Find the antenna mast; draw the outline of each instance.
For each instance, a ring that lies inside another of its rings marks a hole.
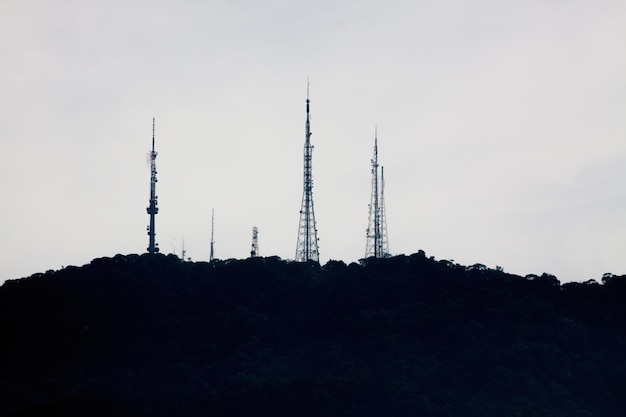
[[[365,258],[373,257],[380,258],[389,256],[386,227],[386,219],[384,197],[384,172],[381,166],[381,176],[379,182],[378,169],[377,128],[376,127],[375,134],[374,155],[371,161],[372,183],[372,192],[369,207],[368,226],[366,230],[366,249]]]
[[[211,231],[210,253],[209,263],[214,261],[214,209],[212,209]]]
[[[252,238],[251,253],[250,257],[257,257],[259,256],[258,237],[258,226],[257,228],[256,226],[252,228]]]
[[[317,233],[314,211],[312,190],[313,188],[312,165],[312,153],[313,147],[310,142],[311,133],[310,128],[310,111],[309,84],[307,80],[306,116],[304,154],[304,170],[302,203],[300,211],[300,217],[295,261],[300,262],[305,262],[312,261],[319,262],[319,253]]]
[[[152,137],[152,149],[149,154],[151,174],[150,195],[149,207],[147,207],[147,212],[149,215],[149,225],[147,229],[149,237],[149,245],[147,249],[148,253],[154,254],[159,252],[158,244],[155,243],[155,216],[158,212],[156,189],[157,176],[156,163],[157,152],[155,150],[155,119],[153,116]]]

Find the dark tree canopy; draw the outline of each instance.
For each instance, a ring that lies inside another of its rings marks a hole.
[[[626,277],[607,274],[599,282],[561,284],[550,274],[519,277],[478,264],[467,267],[426,257],[423,251],[413,255],[364,260],[361,264],[330,261],[326,264],[286,262],[276,257],[191,263],[170,255],[132,255],[98,259],[82,267],[70,267],[4,283],[0,290],[0,416],[266,416],[384,416],[525,417],[592,416],[621,417],[626,415]]]

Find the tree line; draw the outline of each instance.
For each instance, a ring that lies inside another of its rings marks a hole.
[[[352,263],[331,260],[327,264],[286,262],[277,257],[207,262],[183,262],[174,255],[125,255],[96,259],[83,267],[70,267],[4,283],[0,291],[0,416],[78,415],[181,416],[322,416],[538,416],[624,416],[626,411],[626,276],[604,275],[600,281],[562,284],[550,274],[521,277],[481,265],[463,266],[419,253]]]

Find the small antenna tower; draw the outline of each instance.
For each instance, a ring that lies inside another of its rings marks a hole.
[[[310,138],[312,134],[310,130],[310,111],[309,84],[307,81],[306,116],[304,154],[304,163],[303,194],[301,207],[295,260],[298,262],[305,262],[312,261],[319,262],[319,253],[317,231],[314,212],[313,198],[312,155],[313,146],[311,145]]]
[[[386,225],[386,218],[384,198],[384,172],[381,166],[381,176],[379,181],[378,168],[377,129],[376,127],[375,134],[374,155],[371,161],[372,183],[372,187],[371,198],[369,206],[368,227],[366,230],[366,249],[365,258],[373,257],[380,258],[389,257],[388,243]]]
[[[215,258],[214,257],[214,209],[212,209],[211,229],[211,234],[210,251],[210,255],[209,262],[213,262]]]
[[[253,257],[257,257],[259,256],[258,237],[258,226],[257,228],[256,226],[252,228],[252,238],[251,251],[250,256]]]
[[[181,257],[182,262],[185,262],[186,258],[186,256],[185,241],[183,237],[182,242],[182,252],[181,250],[182,259]]]
[[[149,205],[147,208],[147,212],[149,215],[149,226],[146,228],[149,236],[149,245],[147,249],[148,253],[154,254],[159,252],[158,244],[155,241],[155,217],[158,212],[158,203],[156,193],[157,174],[156,163],[157,152],[155,150],[155,119],[153,116],[152,137],[152,149],[149,155],[151,175],[150,192],[150,198]]]

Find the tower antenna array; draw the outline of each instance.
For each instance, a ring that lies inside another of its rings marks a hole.
[[[381,174],[380,179],[378,173],[378,167],[377,128],[375,134],[374,154],[371,161],[372,185],[371,199],[369,206],[368,226],[366,230],[366,249],[365,258],[374,257],[378,258],[389,257],[388,243],[386,225],[386,218],[384,198],[384,171],[381,166]]]
[[[149,215],[149,224],[148,229],[149,241],[149,245],[147,249],[148,253],[154,254],[159,252],[158,244],[156,244],[155,239],[156,234],[155,231],[155,217],[158,212],[158,209],[156,191],[157,176],[156,163],[157,152],[155,150],[155,119],[153,116],[152,137],[152,149],[149,154],[151,174],[150,193],[150,198],[149,205],[147,208],[147,212]]]
[[[305,133],[304,156],[303,194],[301,207],[295,260],[298,262],[305,262],[312,261],[319,262],[319,253],[317,231],[314,212],[313,196],[312,193],[313,188],[312,165],[312,153],[313,147],[310,141],[311,134],[310,127],[310,111],[309,84],[307,81],[306,116]]]

